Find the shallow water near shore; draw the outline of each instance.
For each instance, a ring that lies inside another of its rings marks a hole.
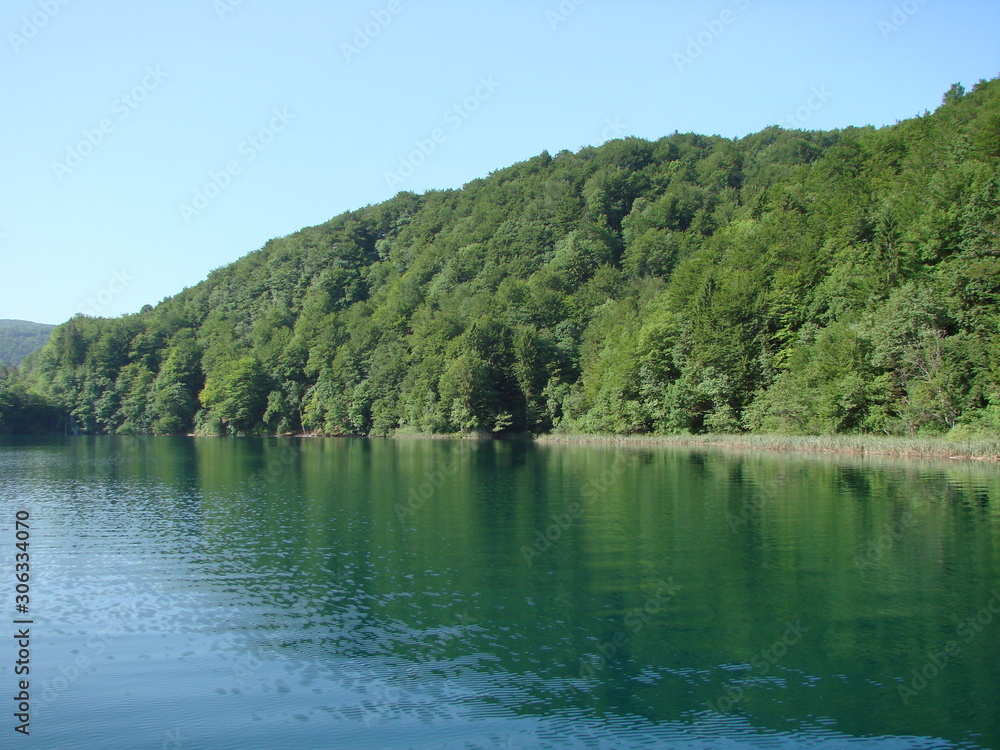
[[[14,620],[14,513],[29,514],[31,566],[31,739],[17,737],[9,709],[0,746],[128,748],[453,748],[1000,747],[1000,471],[993,464],[727,452],[710,448],[401,440],[84,437],[0,442],[0,508],[7,533],[0,570],[9,581],[7,611]],[[17,691],[10,665],[2,690]]]

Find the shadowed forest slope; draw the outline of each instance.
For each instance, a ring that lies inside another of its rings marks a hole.
[[[17,367],[27,355],[42,348],[48,340],[52,330],[55,326],[30,322],[21,320],[0,320],[0,364]]]

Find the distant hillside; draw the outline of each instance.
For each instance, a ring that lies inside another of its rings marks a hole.
[[[48,341],[55,326],[19,320],[0,320],[0,362],[17,367],[28,354],[40,350]]]
[[[889,127],[810,132],[772,127],[740,139],[675,133],[652,142],[629,137],[577,153],[543,154],[452,190],[406,193],[268,243],[200,283],[138,314],[111,319],[78,316],[61,326],[19,376],[26,393],[49,402],[84,433],[295,433],[338,434],[513,432],[691,433],[714,432],[932,434],[1000,433],[1000,80],[952,87],[937,110]]]

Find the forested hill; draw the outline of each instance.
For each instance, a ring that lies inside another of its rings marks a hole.
[[[0,363],[16,367],[20,364],[25,356],[42,348],[49,338],[54,326],[19,320],[10,320],[2,319],[0,323]]]
[[[771,128],[738,140],[677,133],[653,142],[629,138],[573,153],[544,154],[453,190],[399,196],[273,241],[153,308],[117,319],[75,318],[56,329],[48,346],[25,361],[21,387],[58,405],[84,431],[128,433],[324,433],[581,431],[626,433],[723,431],[927,433],[1000,432],[1000,80],[966,91],[956,84],[936,111],[887,127],[809,133]]]

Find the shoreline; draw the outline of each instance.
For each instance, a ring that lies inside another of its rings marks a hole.
[[[856,435],[815,435],[803,436],[781,435],[666,435],[650,436],[636,435],[564,434],[547,434],[534,437],[536,443],[565,443],[626,446],[707,447],[790,453],[817,453],[862,456],[884,456],[902,458],[929,458],[966,461],[1000,461],[1000,438],[985,438],[955,441],[944,438],[921,438]]]
[[[530,442],[540,445],[553,444],[599,445],[625,447],[698,447],[761,452],[893,457],[908,459],[930,459],[987,462],[1000,462],[1000,437],[953,440],[942,437],[899,437],[864,435],[798,435],[721,434],[634,435],[551,433],[533,435],[524,433],[498,437],[482,433],[428,434],[405,432],[381,436],[340,436],[311,433],[290,433],[249,436],[200,435],[191,433],[164,437],[206,438],[211,437],[251,437],[285,439],[315,439],[330,438],[410,440],[432,440]]]

